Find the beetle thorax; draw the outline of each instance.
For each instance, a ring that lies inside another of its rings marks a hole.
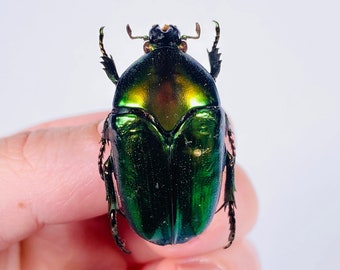
[[[211,105],[217,105],[219,102],[213,78],[195,62],[185,53],[181,52],[178,48],[168,47],[162,47],[151,52],[145,55],[132,65],[122,76],[117,85],[116,94],[114,100],[114,107],[123,107],[140,108],[154,116],[164,129],[168,131],[173,129],[182,117],[192,108],[197,107]]]

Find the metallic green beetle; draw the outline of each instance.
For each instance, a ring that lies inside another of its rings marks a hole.
[[[157,25],[152,27],[148,36],[132,36],[131,28],[127,25],[128,36],[133,39],[143,39],[145,55],[134,62],[119,78],[112,56],[108,57],[103,44],[103,28],[100,29],[99,42],[105,73],[116,86],[112,112],[107,117],[103,129],[98,163],[100,174],[105,183],[112,234],[117,244],[123,252],[130,253],[119,235],[117,225],[117,213],[123,214],[135,232],[145,240],[160,245],[183,243],[202,233],[211,221],[216,210],[222,183],[224,183],[224,202],[218,210],[228,208],[230,231],[226,248],[234,241],[236,226],[235,214],[234,183],[235,146],[227,116],[221,107],[215,83],[216,78],[220,70],[221,61],[217,46],[220,35],[219,23],[215,22],[216,37],[209,55],[210,65],[210,73],[195,60],[186,53],[187,48],[186,39],[198,39],[200,35],[200,25],[196,23],[196,36],[181,35],[176,26],[166,25],[161,28]],[[110,155],[104,163],[104,154],[107,143],[111,145]],[[226,178],[223,182],[223,172],[226,168]],[[228,151],[224,138],[228,137]]]

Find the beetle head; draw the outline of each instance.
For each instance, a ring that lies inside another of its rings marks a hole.
[[[187,45],[185,41],[187,38],[198,39],[200,36],[200,27],[198,23],[196,23],[196,31],[197,35],[195,36],[180,35],[180,33],[177,27],[173,25],[164,25],[162,28],[158,25],[154,25],[151,29],[148,37],[147,35],[143,36],[132,36],[132,32],[129,25],[126,27],[128,34],[131,39],[142,39],[146,41],[144,44],[144,48],[145,54],[157,48],[162,47],[176,47],[185,53],[187,49]]]

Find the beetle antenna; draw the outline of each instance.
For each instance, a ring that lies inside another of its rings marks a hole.
[[[192,36],[182,35],[181,38],[182,40],[191,39],[199,39],[200,37],[201,29],[199,23],[196,22],[196,29],[195,29],[197,34],[196,36]]]
[[[104,57],[105,55],[106,57],[108,56],[104,48],[103,40],[104,36],[104,31],[103,33],[104,26],[100,28],[99,33],[99,44],[100,50]]]
[[[127,24],[126,29],[128,34],[131,39],[143,39],[144,41],[149,40],[149,37],[147,35],[141,36],[132,36],[132,31],[129,25],[130,24]]]

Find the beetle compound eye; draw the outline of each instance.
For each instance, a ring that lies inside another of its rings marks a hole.
[[[187,43],[184,41],[183,40],[179,46],[179,48],[182,52],[186,52],[187,50]]]
[[[148,52],[152,51],[152,45],[151,47],[150,42],[145,42],[143,48],[143,49],[145,53],[150,53]]]
[[[119,77],[113,58],[105,51],[103,41],[104,35],[102,27],[99,34],[99,43],[104,69],[108,77],[116,86],[112,110],[104,123],[98,159],[99,172],[104,181],[112,236],[120,249],[125,253],[134,248],[133,243],[125,243],[120,237],[117,213],[123,214],[133,231],[145,240],[161,246],[166,245],[184,243],[201,234],[209,225],[216,210],[222,183],[224,183],[223,204],[217,208],[226,210],[226,217],[229,221],[229,235],[225,236],[227,248],[231,245],[235,237],[236,225],[235,213],[234,182],[235,146],[227,117],[221,106],[215,82],[221,66],[220,54],[217,47],[220,33],[219,23],[215,22],[215,30],[216,34],[212,49],[209,53],[210,73],[194,59],[187,54],[187,39],[198,39],[200,35],[200,26],[196,22],[196,35],[192,36],[181,35],[177,27],[171,24],[161,27],[154,25],[146,36],[134,36],[128,24],[126,29],[130,39],[140,39],[144,41],[143,49],[145,54],[132,64],[123,74]],[[111,148],[108,158],[104,160],[108,144]],[[229,141],[230,154],[225,143],[225,135]]]

